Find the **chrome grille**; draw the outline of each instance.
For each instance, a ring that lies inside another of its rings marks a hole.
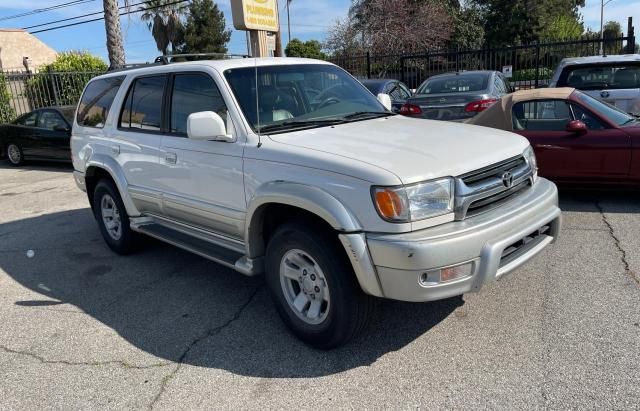
[[[523,156],[518,156],[490,166],[466,174],[456,178],[455,205],[455,220],[462,220],[468,217],[480,214],[500,205],[518,195],[531,186],[532,182],[533,171],[525,160]]]

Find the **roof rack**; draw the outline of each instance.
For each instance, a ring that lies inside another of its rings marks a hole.
[[[180,54],[164,55],[156,57],[152,63],[147,62],[143,63],[138,63],[126,64],[122,67],[116,68],[109,67],[108,71],[113,72],[124,71],[139,68],[160,65],[165,65],[177,62],[211,59],[216,56],[216,59],[237,58],[248,58],[252,56],[238,54],[216,53],[191,53],[189,54]]]
[[[215,53],[190,53],[186,54],[178,54],[166,55],[158,56],[153,63],[166,65],[175,62],[177,58],[180,61],[190,61],[204,59],[211,59],[211,57],[217,57],[218,59],[233,58],[248,58],[251,56],[239,54]]]

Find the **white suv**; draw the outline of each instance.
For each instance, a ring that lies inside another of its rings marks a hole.
[[[417,302],[437,300],[479,290],[484,283],[500,278],[534,256],[555,239],[561,225],[555,185],[537,176],[535,157],[526,139],[513,134],[475,126],[408,118],[390,113],[386,95],[374,96],[347,72],[327,62],[290,58],[216,60],[166,64],[110,73],[96,78],[87,85],[77,111],[71,142],[76,183],[85,190],[105,241],[116,253],[131,253],[139,233],[158,238],[248,275],[264,274],[279,314],[297,336],[315,347],[330,348],[344,343],[367,325],[378,297]]]

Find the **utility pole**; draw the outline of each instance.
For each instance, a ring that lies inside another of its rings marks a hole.
[[[288,41],[290,44],[291,40],[291,34],[290,15],[289,10],[290,4],[292,0],[286,0],[287,21],[288,31]]]
[[[125,63],[125,58],[120,23],[119,9],[117,0],[103,0],[104,16],[107,42],[107,46],[110,65],[110,68],[119,68],[123,67]],[[126,0],[124,4],[128,4]]]
[[[604,7],[608,4],[614,0],[609,0],[605,2],[604,0],[601,0],[601,5],[600,9],[601,13],[600,28],[600,51],[599,53],[601,56],[604,55],[604,47],[603,49],[604,41],[603,23],[604,17]]]

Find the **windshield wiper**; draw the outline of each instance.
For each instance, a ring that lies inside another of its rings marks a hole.
[[[395,115],[395,113],[386,112],[372,111],[358,111],[360,112],[356,112],[343,116],[342,119],[347,120],[352,120],[363,117],[378,117]]]
[[[330,118],[332,119],[321,119],[299,120],[286,121],[279,123],[266,125],[258,128],[258,132],[263,132],[284,130],[293,128],[302,127],[306,127],[323,126],[343,123],[346,122],[342,119]]]

